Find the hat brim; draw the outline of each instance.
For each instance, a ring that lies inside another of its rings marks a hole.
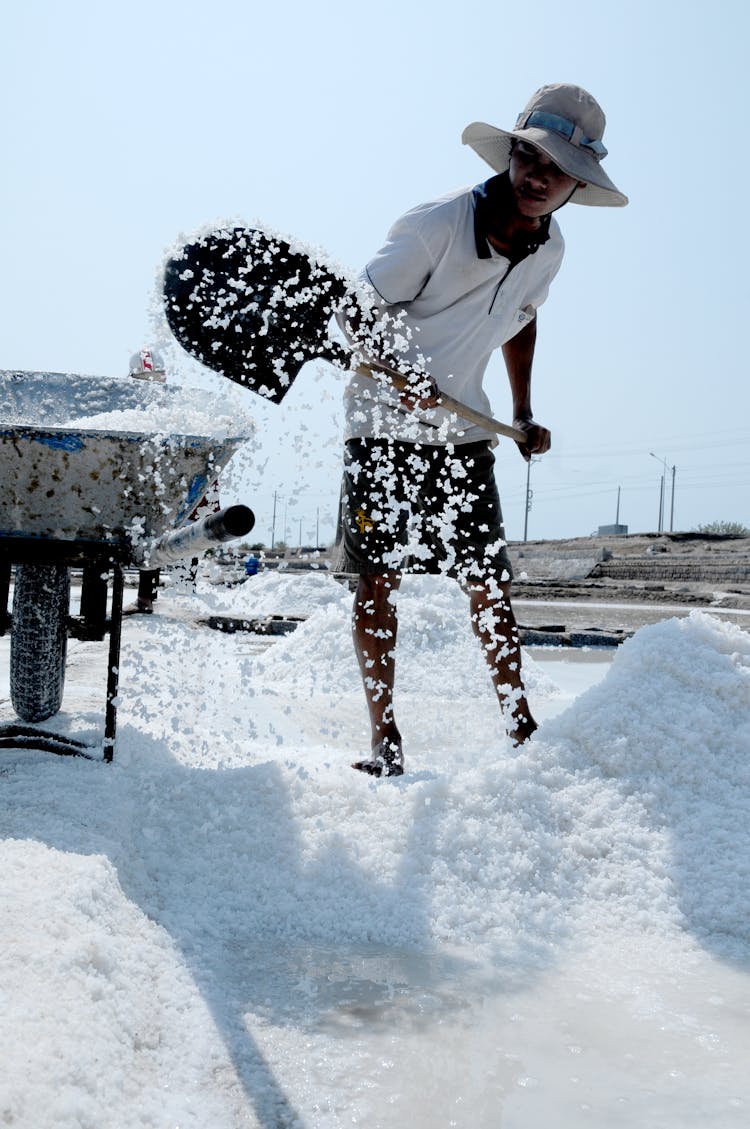
[[[465,128],[462,134],[462,142],[468,145],[497,172],[505,172],[509,166],[512,139],[526,140],[544,152],[562,171],[580,181],[585,182],[585,187],[577,189],[571,198],[571,202],[592,206],[626,206],[629,198],[619,191],[593,155],[584,149],[574,145],[554,132],[539,128],[527,128],[511,131],[505,131],[481,122],[474,122]]]

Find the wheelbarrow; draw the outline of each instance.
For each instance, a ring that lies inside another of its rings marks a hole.
[[[194,523],[184,524],[200,499],[253,429],[248,419],[244,435],[186,434],[165,429],[171,419],[205,422],[202,431],[211,431],[203,394],[173,385],[62,373],[0,371],[0,633],[10,632],[10,698],[21,724],[0,725],[0,747],[29,747],[67,755],[99,756],[110,762],[114,753],[124,581],[126,567],[155,568],[171,561],[199,555],[215,543],[247,535],[255,521],[247,506],[231,506]],[[68,636],[101,641],[109,634],[104,738],[101,755],[80,741],[33,727],[57,713],[62,705]],[[79,615],[70,615],[70,569],[83,569]],[[15,565],[12,613],[8,608],[11,573]]]

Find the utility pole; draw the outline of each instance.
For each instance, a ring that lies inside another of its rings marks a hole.
[[[316,552],[319,548],[319,507],[316,507],[316,531],[315,544]]]
[[[523,541],[527,542],[528,526],[528,516],[531,509],[533,493],[530,487],[530,472],[532,463],[539,461],[538,459],[529,458],[527,465],[526,488],[525,516]]]
[[[674,506],[675,486],[676,464],[673,464],[672,469],[671,497],[670,516],[670,532],[673,532],[674,516]]]
[[[665,485],[665,478],[663,473],[660,478],[660,492],[659,501],[658,524],[658,532],[662,532],[663,530],[664,495]]]
[[[272,520],[271,543],[270,549],[272,553],[274,547],[275,541],[276,507],[277,509],[277,492],[274,490],[273,501],[273,515]]]

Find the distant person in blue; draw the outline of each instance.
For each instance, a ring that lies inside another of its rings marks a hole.
[[[244,566],[244,570],[246,577],[249,577],[257,575],[260,565],[259,559],[252,553],[245,561]]]
[[[511,569],[493,467],[495,435],[438,407],[437,388],[485,414],[492,410],[483,382],[492,353],[501,348],[512,395],[514,426],[527,436],[518,449],[525,460],[550,449],[551,432],[532,416],[531,379],[539,310],[563,258],[563,238],[553,214],[569,202],[597,206],[624,206],[628,201],[603,170],[605,115],[593,96],[578,86],[554,83],[535,92],[510,131],[475,121],[461,136],[497,173],[478,187],[460,190],[412,209],[393,224],[383,248],[370,260],[362,277],[376,306],[369,319],[347,311],[339,320],[360,358],[423,373],[422,391],[405,397],[364,368],[354,369],[345,393],[346,437],[338,569],[360,575],[354,605],[354,640],[371,722],[371,754],[352,767],[375,776],[401,775],[404,763],[401,734],[393,709],[397,620],[395,599],[404,567],[454,576],[468,596],[471,623],[483,651],[510,738],[520,745],[537,729],[524,690],[518,632],[510,601]],[[569,332],[586,335],[580,321]]]

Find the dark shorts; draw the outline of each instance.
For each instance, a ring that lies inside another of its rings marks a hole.
[[[487,441],[451,447],[401,443],[380,439],[353,439],[346,443],[338,535],[337,570],[363,575],[395,571],[445,573],[462,582],[481,581],[490,576],[501,582],[511,580],[512,570],[506,547],[501,508],[494,475],[494,456]]]

